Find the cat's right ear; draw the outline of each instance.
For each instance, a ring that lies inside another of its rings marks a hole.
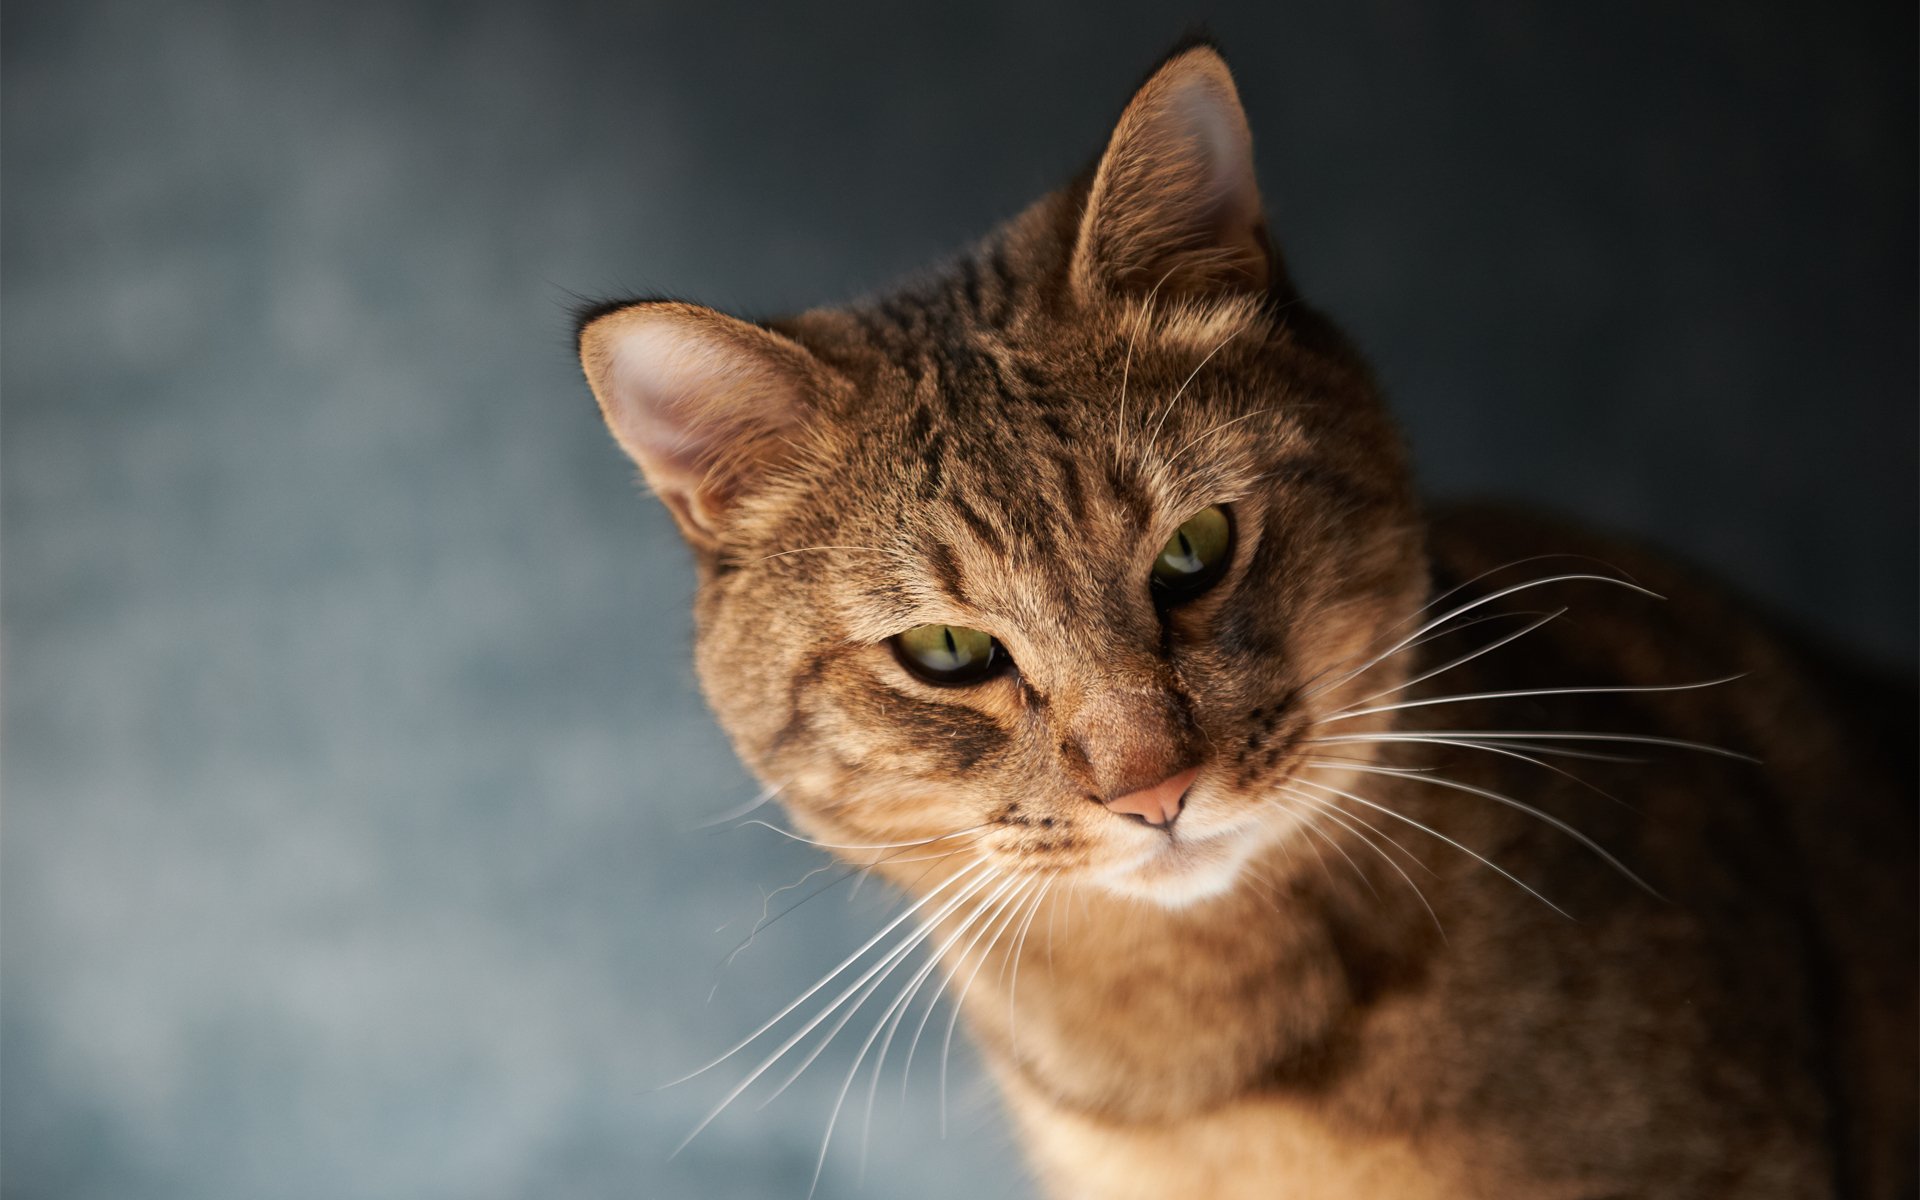
[[[697,305],[662,300],[638,303],[589,316],[579,331],[579,351],[583,369],[612,434],[669,509],[688,541],[700,549],[712,549],[722,539],[733,504],[792,447],[787,437],[825,385],[825,371],[805,348],[780,334]]]

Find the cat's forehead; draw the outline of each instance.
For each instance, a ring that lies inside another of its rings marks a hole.
[[[1242,496],[1277,449],[1285,421],[1249,359],[1272,338],[1257,304],[1126,303],[1088,312],[970,302],[965,288],[932,288],[814,317],[804,332],[854,384],[829,436],[836,444],[831,467],[814,475],[815,494],[800,507],[815,515],[814,540],[858,548],[859,571],[836,590],[850,634],[876,641],[913,622],[997,618],[1011,624],[1056,623],[1063,612],[1097,624],[1118,620],[1113,583],[1144,572],[1161,542],[1193,511]]]
[[[1041,409],[987,424],[943,423],[928,406],[916,406],[907,416],[905,436],[876,440],[862,449],[859,467],[842,480],[834,543],[881,548],[885,553],[857,555],[858,574],[840,594],[849,631],[862,640],[878,640],[908,625],[938,621],[996,628],[1110,628],[1138,616],[1118,600],[1115,581],[1142,578],[1158,547],[1184,519],[1210,504],[1235,502],[1249,491],[1262,457],[1243,441],[1176,459],[1142,454],[1125,439],[1077,433],[1084,425]]]

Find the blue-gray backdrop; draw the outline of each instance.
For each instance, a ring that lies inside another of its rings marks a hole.
[[[1499,492],[1643,533],[1702,561],[1857,653],[1909,665],[1915,646],[1915,16],[1912,2],[1549,5],[1352,2],[1055,5],[313,4],[10,0],[4,11],[3,446],[5,699],[0,1177],[6,1196],[235,1200],[276,1197],[802,1196],[850,1053],[832,1052],[765,1112],[729,1115],[669,1162],[666,1153],[743,1067],[659,1091],[834,963],[889,911],[879,891],[811,903],[717,970],[770,893],[818,861],[762,828],[716,835],[689,827],[752,793],[699,703],[688,664],[685,555],[605,438],[569,355],[571,297],[657,289],[766,312],[872,287],[1013,211],[1091,154],[1137,76],[1192,19],[1210,19],[1239,67],[1277,227],[1300,281],[1374,350],[1434,493]],[[923,1052],[903,1105],[889,1068],[860,1182],[859,1115],[842,1119],[821,1194],[980,1197],[1025,1189],[977,1063],[957,1059],[941,1140],[937,1067]]]

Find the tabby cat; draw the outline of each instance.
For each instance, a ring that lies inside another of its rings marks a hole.
[[[1236,85],[1216,48],[1193,42],[1166,58],[1127,104],[1095,166],[935,272],[875,300],[756,323],[676,300],[620,300],[583,314],[580,358],[608,425],[684,532],[698,566],[696,665],[720,722],[805,835],[907,892],[909,915],[805,1000],[836,1020],[880,989],[878,1054],[918,1041],[913,1004],[953,994],[1014,1116],[1033,1169],[1054,1197],[1891,1197],[1915,1194],[1915,902],[1911,694],[1830,662],[1697,575],[1636,547],[1516,512],[1420,510],[1402,445],[1363,360],[1343,335],[1296,294],[1267,230]]]

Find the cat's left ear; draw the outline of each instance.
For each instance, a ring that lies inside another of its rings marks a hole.
[[[694,547],[711,550],[723,537],[736,502],[792,453],[791,432],[830,385],[829,373],[808,350],[781,334],[697,305],[662,300],[619,307],[584,322],[578,338],[582,367],[614,438],[638,466]]]
[[[1095,172],[1080,225],[1071,266],[1072,290],[1084,301],[1111,294],[1171,297],[1263,292],[1276,271],[1253,165],[1250,131],[1230,71],[1217,49],[1202,43],[1170,55],[1135,94],[1118,121]]]

